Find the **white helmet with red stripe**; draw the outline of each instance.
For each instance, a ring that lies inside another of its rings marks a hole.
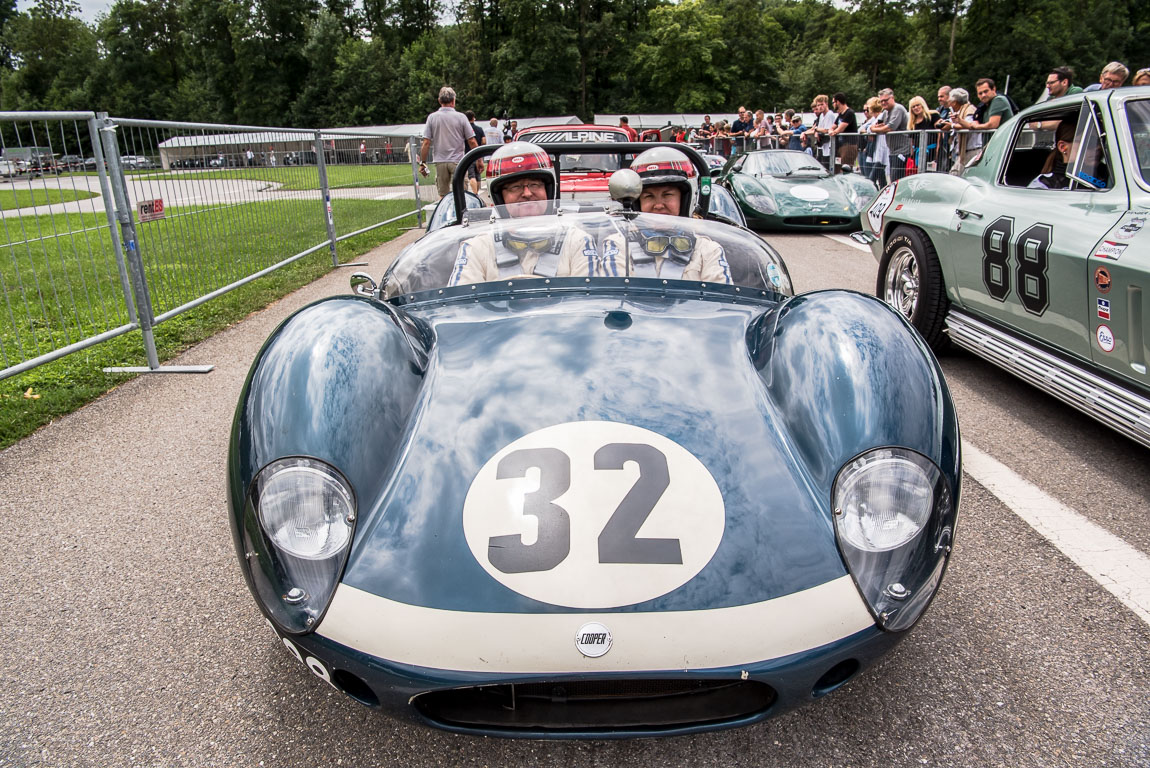
[[[504,205],[503,188],[508,184],[517,180],[532,178],[542,180],[546,187],[547,199],[554,199],[557,187],[554,168],[549,155],[539,146],[529,142],[517,141],[503,145],[492,154],[488,166],[488,174],[493,177],[489,183],[489,189],[492,199],[496,205]]]
[[[684,153],[671,147],[656,147],[638,154],[629,167],[639,175],[644,189],[653,186],[672,185],[678,187],[681,192],[679,216],[692,216],[697,193],[698,175],[694,165]]]

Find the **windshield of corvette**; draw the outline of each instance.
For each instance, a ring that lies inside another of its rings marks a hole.
[[[733,285],[787,294],[793,291],[783,262],[761,239],[744,230],[719,222],[655,214],[624,215],[615,204],[554,210],[555,202],[543,201],[467,211],[464,225],[434,230],[403,251],[385,277],[385,297],[504,281],[581,277],[593,282],[602,278],[644,278]]]
[[[772,151],[757,153],[749,153],[742,169],[744,173],[759,175],[786,176],[813,173],[821,174],[826,171],[815,159],[801,152],[781,151]]]
[[[1138,172],[1143,182],[1150,183],[1150,100],[1128,101],[1126,108],[1131,139],[1135,150]]]

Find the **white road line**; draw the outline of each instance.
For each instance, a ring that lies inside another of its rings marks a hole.
[[[824,233],[823,236],[842,244],[852,247],[856,249],[870,254],[871,250],[869,246],[856,242],[849,237],[841,234],[829,233]]]
[[[1053,498],[968,442],[962,441],[963,469],[974,480],[995,496],[1146,623],[1150,625],[1150,558],[1072,509]]]

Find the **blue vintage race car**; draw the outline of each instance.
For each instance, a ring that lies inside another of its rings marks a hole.
[[[240,397],[231,438],[228,477],[234,544],[251,593],[288,650],[322,680],[365,704],[455,731],[505,736],[605,738],[679,733],[749,724],[822,696],[843,685],[901,640],[935,596],[950,556],[960,489],[959,435],[953,404],[933,355],[903,317],[875,298],[838,290],[793,296],[785,265],[764,241],[736,225],[708,219],[705,193],[699,219],[639,213],[617,202],[552,204],[548,214],[518,218],[508,207],[468,210],[407,248],[379,283],[360,275],[353,294],[317,301],[284,321],[259,352]],[[624,274],[516,277],[517,265],[499,262],[497,279],[461,283],[463,253],[474,259],[492,242],[543,259],[640,245]],[[680,279],[671,254],[654,276],[640,255],[654,246],[723,256],[730,283]]]

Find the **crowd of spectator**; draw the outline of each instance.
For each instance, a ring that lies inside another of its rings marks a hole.
[[[978,154],[986,137],[1019,110],[1019,106],[1008,94],[1000,93],[993,78],[979,78],[973,90],[945,85],[938,87],[933,107],[923,95],[913,95],[903,106],[891,88],[884,88],[863,103],[857,115],[844,93],[815,96],[810,106],[811,116],[792,109],[773,114],[740,106],[736,120],[712,122],[708,114],[699,126],[678,128],[675,138],[724,156],[751,148],[783,148],[806,152],[819,160],[829,171],[849,166],[882,186],[890,180],[923,169],[958,172]],[[1105,65],[1096,82],[1084,88],[1074,84],[1074,70],[1064,66],[1051,68],[1046,80],[1046,89],[1039,101],[1092,90],[1123,87],[1131,76],[1128,68],[1118,61]],[[1150,67],[1136,71],[1130,85],[1150,85]]]

